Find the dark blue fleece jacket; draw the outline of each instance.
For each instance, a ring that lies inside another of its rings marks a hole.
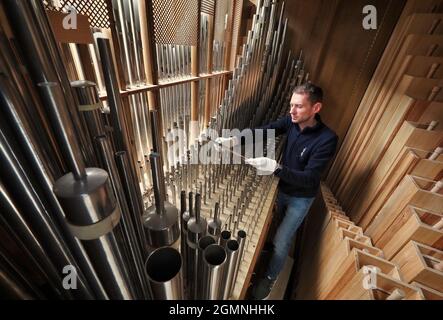
[[[335,154],[338,138],[336,134],[322,122],[320,117],[317,113],[315,117],[317,121],[316,126],[304,128],[301,132],[299,125],[292,122],[290,115],[281,118],[276,121],[256,129],[275,129],[275,135],[286,134],[288,138],[284,147],[281,167],[273,173],[280,178],[279,187],[282,192],[288,195],[302,197],[314,197],[318,190],[320,184],[321,176],[327,166],[328,162]]]

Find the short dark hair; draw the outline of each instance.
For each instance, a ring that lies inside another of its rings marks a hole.
[[[308,100],[313,104],[320,102],[320,104],[323,100],[323,91],[320,87],[315,85],[311,83],[306,83],[295,87],[292,93],[295,94],[304,94],[308,95]]]

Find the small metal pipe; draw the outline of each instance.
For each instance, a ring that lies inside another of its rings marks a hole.
[[[237,279],[240,267],[241,264],[244,258],[244,250],[246,239],[246,232],[243,230],[239,230],[237,233],[237,240],[239,245],[238,254],[238,258],[235,267],[234,272],[234,276],[232,280],[231,288],[231,292],[228,294],[232,294],[232,292],[235,286]]]
[[[195,277],[193,280],[194,284],[194,288],[196,288],[194,299],[205,299],[203,294],[204,290],[204,280],[203,276],[204,272],[203,264],[204,262],[203,255],[204,251],[208,246],[216,243],[215,239],[210,236],[203,236],[198,243],[197,258],[197,262],[195,266],[197,271],[194,273]]]
[[[221,230],[221,220],[219,219],[220,213],[220,208],[219,201],[215,203],[214,213],[214,217],[209,219],[207,224],[208,230],[208,234],[212,235],[216,240],[217,241],[220,236]]]
[[[223,295],[223,286],[222,282],[227,255],[225,250],[222,246],[215,244],[211,244],[204,250],[203,255],[203,298],[207,300],[220,300]]]
[[[227,230],[223,230],[225,231],[222,231],[220,236],[219,243],[222,247],[225,247],[227,242],[230,240],[231,236],[231,232]]]
[[[225,270],[222,281],[225,285],[223,289],[223,299],[226,300],[230,297],[233,285],[233,281],[235,274],[235,266],[236,268],[239,252],[239,244],[237,240],[229,240],[226,244],[225,248],[227,255],[227,260]]]

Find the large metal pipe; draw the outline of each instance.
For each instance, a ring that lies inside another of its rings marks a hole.
[[[31,6],[36,3],[32,1],[27,2],[8,0],[3,2],[12,29],[24,54],[33,82],[38,88],[40,95],[45,103],[46,111],[51,120],[51,124],[66,161],[70,169],[76,178],[81,178],[85,176],[85,164],[72,123],[67,100],[70,93],[64,92],[62,86],[48,50],[53,45],[52,41],[56,41],[51,37],[44,39],[41,33],[47,31],[48,23],[46,17],[42,18],[40,9],[43,4],[36,5],[37,11],[33,12]],[[38,16],[40,13],[40,25],[37,24],[34,14]],[[71,109],[76,106],[71,105]]]
[[[0,222],[5,226],[5,230],[10,231],[11,235],[19,246],[25,251],[27,252],[32,261],[37,267],[56,294],[62,297],[64,296],[62,284],[62,278],[60,273],[47,255],[42,245],[26,222],[8,193],[4,185],[0,182],[0,207],[2,214],[0,217]]]
[[[209,245],[216,244],[215,239],[211,236],[207,235],[200,238],[198,243],[197,256],[197,263],[195,264],[196,272],[194,273],[194,277],[193,281],[195,290],[193,298],[196,299],[205,299],[204,292],[204,288],[205,278],[203,277],[204,273],[204,267],[203,269],[204,262],[203,255],[205,250]]]
[[[72,294],[81,299],[92,298],[93,296],[84,278],[61,235],[51,219],[50,220],[46,210],[27,175],[20,161],[10,143],[15,140],[10,136],[7,139],[6,127],[3,123],[0,129],[0,161],[2,164],[0,167],[0,175],[4,184],[9,191],[11,196],[16,199],[20,199],[18,205],[21,212],[26,215],[26,219],[31,222],[37,235],[43,242],[46,250],[60,273],[66,265],[74,265],[79,272],[79,288],[72,293],[65,290],[61,291],[68,297]]]
[[[222,283],[226,284],[223,289],[223,299],[226,300],[230,297],[234,281],[233,280],[236,276],[235,271],[238,259],[239,251],[239,244],[237,240],[229,240],[226,244],[225,248],[227,255],[227,260],[224,274]]]
[[[36,147],[37,141],[30,133],[29,126],[30,128],[29,120],[18,113],[24,110],[23,102],[4,76],[0,74],[0,106],[6,117],[20,143],[30,164],[39,181],[48,203],[51,208],[50,213],[61,229],[62,235],[66,241],[81,269],[83,271],[97,298],[102,299],[106,299],[107,295],[80,241],[73,236],[68,227],[65,220],[65,214],[52,190],[53,182],[46,164],[42,158]]]
[[[135,273],[133,276],[133,283],[135,287],[142,292],[142,297],[146,299],[149,295],[148,285],[143,268],[144,254],[135,230],[134,226],[141,226],[141,216],[135,217],[137,220],[133,220],[134,216],[131,216],[126,200],[124,191],[114,159],[113,155],[106,136],[98,136],[96,140],[100,154],[102,165],[109,172],[114,192],[117,198],[117,202],[121,209],[122,216],[120,225],[124,236],[124,240],[129,252],[127,254],[129,261],[127,261],[127,265],[131,266]]]
[[[121,215],[121,210],[114,196],[109,176],[106,171],[98,168],[87,168],[86,173],[86,178],[82,180],[75,180],[72,174],[68,174],[59,179],[54,186],[54,191],[66,213],[69,226],[73,234],[81,240],[99,275],[105,288],[111,299],[131,299],[135,296],[129,278],[127,269],[124,263],[122,255],[113,231],[120,221]]]
[[[141,250],[143,255],[143,260],[147,255],[147,243],[146,236],[143,229],[143,222],[142,218],[143,214],[143,203],[141,202],[136,184],[136,179],[131,174],[129,159],[126,152],[120,151],[115,154],[115,159],[119,176],[120,178],[122,189],[126,198],[126,202],[128,206],[128,210],[135,233],[135,237]]]
[[[143,223],[147,237],[148,245],[152,248],[157,248],[163,246],[167,246],[171,245],[177,241],[180,235],[179,222],[179,214],[177,208],[167,201],[163,201],[165,193],[165,186],[163,172],[160,161],[160,155],[157,153],[150,153],[150,159],[153,179],[154,189],[155,204],[147,209],[143,217]]]
[[[182,260],[180,254],[176,249],[169,247],[161,247],[152,252],[147,259],[145,268],[153,293],[153,298],[159,300],[180,300],[184,298],[182,284],[182,274],[181,276]]]
[[[44,299],[44,297],[40,291],[35,287],[33,283],[29,281],[16,265],[15,266],[11,260],[5,255],[0,250],[0,296],[2,299],[13,300],[27,300]]]
[[[227,255],[225,249],[219,245],[215,244],[211,244],[204,250],[203,255],[203,298],[207,300],[221,300],[223,293],[223,286],[222,282],[226,260]]]
[[[100,100],[97,88],[95,82],[80,80],[71,82],[71,86],[79,103],[78,107],[81,117],[86,125],[92,141],[96,137],[105,134],[105,130],[101,114],[102,104]]]

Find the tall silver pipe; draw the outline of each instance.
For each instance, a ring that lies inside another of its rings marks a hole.
[[[46,164],[42,159],[40,154],[35,147],[37,143],[34,138],[30,133],[29,126],[29,120],[18,113],[24,109],[23,102],[4,76],[0,75],[0,106],[10,125],[13,127],[15,135],[18,139],[32,168],[38,179],[51,208],[50,213],[61,229],[62,234],[73,254],[81,269],[84,273],[95,294],[98,299],[108,299],[107,295],[80,241],[73,236],[66,223],[65,214],[60,204],[52,190],[53,186],[53,180],[50,176]]]
[[[73,292],[63,290],[62,293],[68,298],[73,295],[81,299],[92,298],[93,296],[84,278],[61,235],[51,219],[50,220],[46,210],[21,164],[9,141],[14,141],[14,139],[8,139],[5,133],[6,128],[2,125],[0,131],[0,160],[2,164],[0,167],[0,175],[4,184],[9,191],[11,196],[16,199],[20,199],[18,205],[21,212],[26,215],[26,219],[30,221],[37,235],[44,245],[46,251],[51,258],[59,272],[67,265],[74,265],[79,272],[79,288]]]
[[[155,204],[147,209],[143,217],[143,223],[147,237],[148,245],[152,248],[157,248],[163,246],[167,246],[171,245],[177,241],[180,235],[179,222],[179,214],[177,208],[167,201],[163,201],[165,193],[165,186],[163,172],[163,168],[161,167],[160,156],[158,153],[151,153],[150,158],[153,180]]]
[[[207,224],[208,230],[208,234],[212,235],[216,240],[217,241],[220,236],[221,230],[221,221],[219,217],[220,215],[220,207],[219,202],[216,202],[215,205],[214,212],[214,216],[209,219]]]
[[[146,260],[145,268],[152,290],[154,299],[161,300],[180,300],[184,298],[182,286],[182,274],[181,276],[182,260],[180,254],[177,250],[171,247],[162,247],[153,251]]]
[[[181,239],[181,243],[180,250],[183,260],[183,271],[184,285],[186,285],[187,281],[187,248],[186,250],[187,245],[186,244],[187,232],[186,227],[187,229],[187,222],[189,221],[190,215],[186,208],[186,191],[182,190],[180,194],[180,202],[181,206],[180,209],[180,219]]]
[[[122,216],[121,221],[121,227],[125,243],[128,248],[128,252],[127,255],[130,260],[126,262],[135,272],[133,283],[138,290],[141,290],[143,298],[148,298],[149,294],[148,285],[143,268],[144,256],[143,251],[135,230],[134,226],[137,225],[141,226],[141,217],[138,216],[136,221],[133,220],[134,216],[131,216],[126,200],[123,186],[121,182],[115,161],[106,136],[100,136],[96,138],[96,142],[100,151],[100,157],[104,168],[109,172],[114,192],[117,198],[117,201],[121,209]]]
[[[76,96],[79,103],[78,108],[82,119],[86,125],[92,141],[96,137],[105,134],[105,130],[103,122],[101,115],[102,104],[100,100],[95,82],[80,80],[71,82],[71,86]]]
[[[68,174],[57,180],[54,186],[54,191],[66,213],[70,228],[74,235],[81,240],[108,294],[111,299],[134,299],[134,293],[122,255],[113,231],[120,221],[121,215],[120,208],[114,196],[109,176],[106,171],[98,168],[88,168],[86,178],[79,181],[74,179],[72,174]]]
[[[235,277],[235,271],[238,259],[239,251],[239,244],[237,240],[229,240],[226,244],[225,248],[227,255],[227,260],[224,274],[222,283],[226,284],[223,289],[223,299],[226,300],[230,297],[233,285],[233,280]]]
[[[207,300],[220,300],[223,295],[223,286],[222,282],[227,255],[225,249],[219,245],[215,244],[211,244],[204,250],[203,257],[203,298]]]
[[[244,250],[246,239],[247,233],[243,230],[239,230],[237,233],[237,240],[239,245],[238,254],[238,258],[235,266],[234,275],[231,286],[231,291],[228,295],[232,294],[232,292],[235,286],[237,279],[240,267],[241,264],[243,260]]]
[[[9,300],[27,300],[44,299],[44,297],[40,291],[26,277],[16,265],[4,254],[0,250],[0,294],[5,298]]]
[[[19,45],[23,52],[34,84],[38,86],[38,90],[43,100],[54,131],[66,161],[70,169],[76,178],[81,178],[85,176],[85,164],[72,123],[71,116],[68,110],[74,110],[75,106],[72,98],[70,108],[66,99],[72,95],[68,89],[64,91],[56,70],[54,66],[58,63],[56,57],[50,57],[48,50],[53,46],[54,36],[44,39],[41,33],[47,31],[48,23],[43,8],[43,18],[41,15],[42,3],[37,4],[36,8],[31,8],[35,1],[15,1],[9,0],[3,2],[4,7],[12,29]],[[36,19],[34,15],[40,15],[40,25],[36,24]],[[52,62],[52,58],[55,58],[56,61]]]
[[[3,225],[9,227],[5,230],[9,230],[19,246],[28,253],[30,257],[37,267],[39,272],[41,272],[50,285],[59,296],[63,297],[62,278],[59,272],[47,255],[42,245],[25,220],[10,196],[4,185],[0,182],[0,209],[3,215],[0,215],[0,221]]]
[[[129,160],[126,152],[121,151],[114,154],[118,172],[114,177],[120,177],[122,191],[124,192],[125,197],[125,201],[128,207],[128,211],[130,215],[130,219],[135,233],[135,238],[143,255],[143,261],[147,256],[147,243],[146,236],[143,229],[143,222],[142,218],[143,214],[143,203],[140,201],[135,178],[131,176]]]
[[[198,193],[196,193],[195,200],[195,205],[194,216],[191,215],[187,225],[187,238],[188,252],[187,256],[188,260],[188,265],[190,285],[190,293],[192,297],[197,297],[197,288],[193,282],[198,276],[198,242],[200,238],[204,236],[206,232],[206,220],[200,215],[201,205],[201,195]]]
[[[195,290],[193,298],[196,299],[204,299],[204,284],[205,280],[203,276],[204,274],[204,267],[203,269],[204,262],[203,255],[204,251],[209,245],[216,244],[215,239],[211,236],[207,235],[200,238],[198,243],[197,256],[196,271],[194,274],[195,278],[193,279],[194,285]]]

